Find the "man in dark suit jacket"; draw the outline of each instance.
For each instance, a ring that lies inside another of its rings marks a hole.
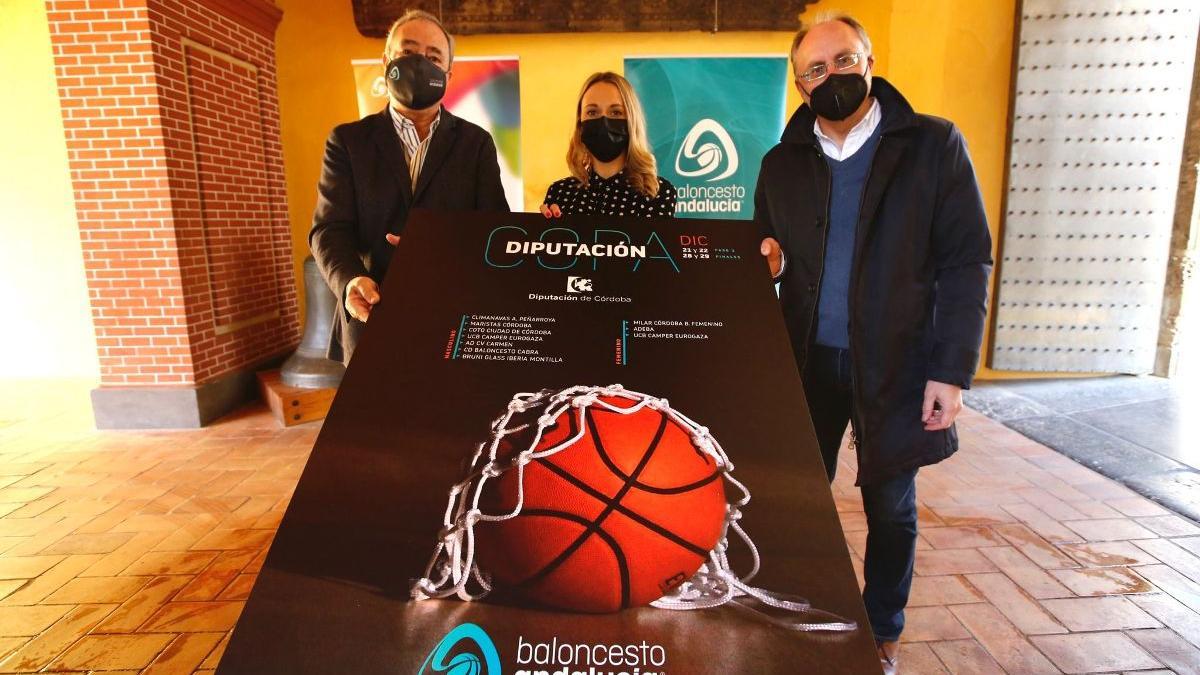
[[[788,124],[779,143],[763,158],[755,199],[755,217],[764,237],[761,249],[780,284],[781,303],[828,477],[833,481],[843,434],[850,423],[867,528],[863,597],[885,674],[895,672],[914,568],[917,527],[916,479],[918,468],[939,462],[957,451],[958,439],[954,422],[977,367],[985,323],[992,245],[983,203],[963,136],[951,122],[915,112],[898,90],[881,77],[871,75],[874,59],[866,29],[850,16],[836,15],[799,30],[790,50],[796,85],[805,101]]]
[[[329,358],[348,363],[373,306],[380,301],[379,288],[411,208],[459,210],[509,210],[502,186],[494,141],[485,130],[448,112],[439,104],[453,59],[453,40],[434,15],[411,10],[393,24],[385,44],[384,60],[389,86],[389,106],[377,114],[335,128],[327,141],[318,197],[309,241],[314,257],[330,288],[341,300],[328,351]]]

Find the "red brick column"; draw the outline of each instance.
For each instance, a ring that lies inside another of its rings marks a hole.
[[[48,17],[101,370],[101,386],[92,393],[98,427],[197,426],[228,410],[252,390],[253,369],[293,350],[300,336],[282,160],[273,33],[282,13],[268,0],[47,0]]]

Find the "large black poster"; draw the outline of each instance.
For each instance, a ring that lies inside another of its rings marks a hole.
[[[761,568],[750,586],[796,597],[865,626],[865,614],[817,450],[779,307],[752,226],[745,222],[574,217],[552,220],[528,214],[415,212],[409,220],[370,320],[221,665],[221,673],[396,673],[626,675],[714,673],[879,672],[869,631],[804,632],[786,624],[829,619],[772,608],[746,597],[703,609],[681,610],[642,605],[659,595],[686,592],[708,603],[731,585],[718,577],[692,577],[723,533],[731,507],[756,547]],[[462,593],[479,594],[489,581],[497,589],[481,600],[413,599],[414,583],[426,576],[418,597],[453,591],[459,572],[467,575]],[[755,566],[751,548],[729,529],[728,567],[740,575]],[[475,479],[448,504],[449,490],[474,470]],[[428,576],[426,571],[439,541],[443,548]]]

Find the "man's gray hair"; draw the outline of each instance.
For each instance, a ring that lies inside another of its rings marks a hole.
[[[802,22],[801,26],[794,36],[789,53],[789,60],[794,61],[794,55],[801,42],[814,27],[821,24],[835,21],[840,22],[854,29],[863,44],[865,51],[864,57],[873,55],[871,40],[865,28],[859,21],[849,14],[840,12],[822,12],[814,17],[811,22]],[[796,64],[792,62],[793,70]]]
[[[385,42],[385,56],[387,56],[387,50],[391,45],[395,34],[399,27],[414,20],[424,20],[435,24],[443,33],[446,38],[449,48],[447,59],[449,66],[453,63],[455,48],[455,40],[438,17],[431,13],[420,9],[410,9],[392,23],[388,31]]]

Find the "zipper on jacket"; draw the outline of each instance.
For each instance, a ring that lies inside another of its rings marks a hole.
[[[859,255],[857,223],[856,224],[855,249],[852,256],[851,270],[853,277],[848,299],[849,319],[848,334],[850,366],[851,372],[852,404],[851,419],[852,423],[850,447],[856,451],[856,460],[865,440],[865,436],[859,413],[861,409],[857,361],[855,357],[855,299],[858,294],[860,275],[858,262]],[[882,132],[874,150],[876,154],[872,157],[860,197],[859,214],[859,222],[861,223],[866,194],[877,157],[885,137]]]
[[[811,347],[815,340],[813,331],[819,306],[820,291],[823,278],[824,262],[830,229],[829,219],[830,215],[832,181],[832,171],[825,162],[824,153],[818,143],[814,147],[817,151],[818,162],[825,166],[827,182],[824,210],[823,236],[816,284],[813,303],[806,333],[810,336],[806,347],[811,353]]]

